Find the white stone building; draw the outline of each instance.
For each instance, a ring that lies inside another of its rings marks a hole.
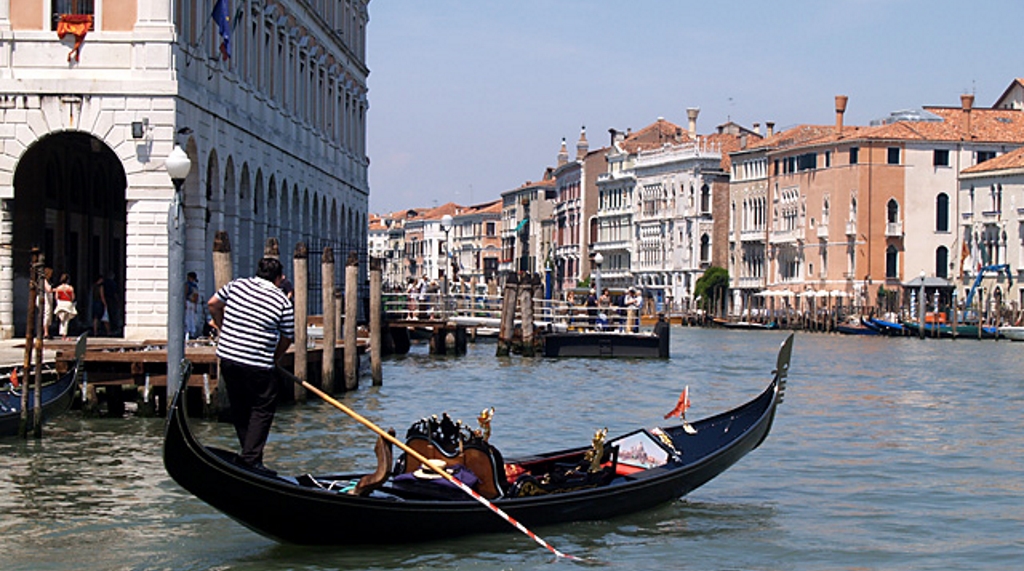
[[[695,282],[711,264],[714,231],[712,213],[712,180],[720,177],[722,154],[720,146],[701,137],[692,141],[639,152],[635,165],[637,210],[635,214],[636,240],[633,273],[638,285],[661,302],[671,300],[685,305],[692,298]]]
[[[113,277],[114,326],[126,339],[161,338],[166,334],[168,291],[168,210],[175,191],[163,164],[174,145],[182,145],[193,164],[182,191],[186,218],[186,270],[198,272],[204,296],[213,292],[211,245],[218,230],[227,232],[232,248],[234,275],[251,275],[267,238],[278,238],[286,269],[296,242],[306,241],[313,258],[330,245],[339,261],[354,249],[365,258],[368,190],[365,144],[367,102],[365,42],[369,0],[232,0],[228,24],[230,59],[221,59],[222,36],[211,16],[215,1],[175,2],[168,0],[0,0],[0,201],[0,337],[10,337],[23,331],[27,302],[29,249],[39,247],[57,275],[68,272],[79,295],[77,330],[89,327],[89,287],[99,274]],[[310,259],[311,274],[320,266]],[[344,275],[338,263],[338,286]],[[77,34],[81,44],[72,55]]]

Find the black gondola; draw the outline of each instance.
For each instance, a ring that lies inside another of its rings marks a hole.
[[[169,413],[164,446],[164,464],[170,476],[187,491],[252,530],[282,543],[317,545],[405,543],[512,529],[507,523],[473,499],[445,486],[445,480],[418,480],[403,455],[392,469],[389,453],[382,453],[384,439],[378,441],[379,474],[383,471],[383,480],[365,488],[360,495],[350,492],[355,484],[373,475],[360,474],[280,476],[250,471],[236,465],[236,453],[201,445],[189,429],[183,387],[176,394]],[[681,497],[715,477],[762,443],[770,431],[777,405],[782,401],[794,337],[790,335],[780,347],[772,382],[758,397],[735,409],[696,422],[658,429],[641,429],[610,440],[604,445],[595,437],[595,445],[507,460],[491,448],[492,472],[474,468],[482,494],[486,494],[485,480],[494,485],[492,503],[526,526],[601,519],[646,509]],[[414,424],[405,442],[448,455],[451,443],[433,441],[436,417]],[[464,439],[457,444],[457,458],[468,459],[470,450],[488,450]]]
[[[70,407],[73,397],[75,384],[82,369],[82,365],[86,344],[84,333],[76,343],[76,361],[72,368],[54,382],[44,385],[41,390],[41,400],[43,412],[43,421],[65,412]],[[21,413],[21,392],[11,388],[0,392],[0,437],[18,435]],[[28,390],[28,406],[29,422],[31,422],[35,399],[32,377],[23,380],[22,388]]]

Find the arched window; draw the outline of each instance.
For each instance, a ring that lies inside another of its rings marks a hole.
[[[700,260],[702,264],[710,262],[710,237],[706,234],[701,235],[700,252]]]
[[[709,214],[711,211],[711,204],[710,189],[708,185],[704,184],[701,188],[700,202],[701,212],[703,214]]]
[[[895,246],[889,245],[886,251],[886,278],[898,278],[898,251]]]
[[[945,193],[940,193],[936,199],[936,232],[949,232],[949,196]]]
[[[936,250],[935,261],[935,276],[941,278],[948,278],[948,262],[949,252],[946,246],[941,246]]]
[[[895,223],[899,222],[899,205],[895,199],[890,199],[887,204],[887,223]]]

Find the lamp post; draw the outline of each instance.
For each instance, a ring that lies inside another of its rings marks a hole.
[[[445,236],[445,260],[444,273],[442,277],[442,298],[443,308],[442,315],[447,318],[448,305],[447,300],[449,285],[448,275],[451,269],[449,239],[449,233],[453,224],[453,219],[451,215],[445,214],[441,220],[441,228],[444,232]]]
[[[595,289],[598,296],[600,296],[602,291],[601,282],[601,269],[604,258],[602,254],[599,252],[595,254],[594,259],[596,269],[595,276]]]
[[[181,194],[183,184],[191,169],[191,162],[188,155],[176,144],[164,164],[174,186],[174,192],[168,214],[168,311],[167,334],[167,393],[169,401],[176,392],[181,375],[181,364],[184,358],[184,317],[185,293],[184,289],[185,223]]]

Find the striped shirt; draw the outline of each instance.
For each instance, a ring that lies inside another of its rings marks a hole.
[[[216,351],[217,357],[241,364],[269,370],[275,366],[274,354],[280,336],[294,340],[294,309],[292,303],[280,289],[270,281],[257,277],[235,279],[216,291],[216,297],[226,305]]]

